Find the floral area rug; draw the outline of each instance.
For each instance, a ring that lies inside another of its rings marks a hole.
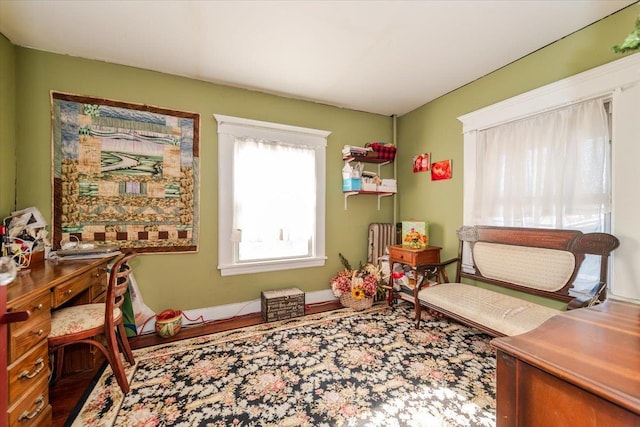
[[[346,309],[261,325],[135,350],[136,365],[127,369],[132,391],[124,397],[108,366],[74,421],[73,426],[300,426],[495,426],[495,354],[489,343],[490,337],[475,330],[444,319],[426,318],[419,331],[414,328],[412,306],[402,303],[391,308],[380,304],[359,313]]]

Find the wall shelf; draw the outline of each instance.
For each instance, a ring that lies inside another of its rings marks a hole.
[[[378,168],[387,164],[392,163],[392,161],[383,159],[368,157],[360,157],[346,156],[348,157],[343,157],[343,160],[347,162],[351,162],[353,161],[372,164],[377,164]]]
[[[377,209],[380,210],[380,202],[381,198],[395,195],[395,192],[371,191],[360,190],[358,191],[344,191],[344,208],[346,211],[348,207],[348,203],[347,201],[348,197],[356,195],[377,195]],[[377,176],[380,177],[381,166],[394,162],[389,160],[370,157],[360,157],[346,156],[342,158],[344,162],[357,162],[377,165]]]
[[[377,205],[378,211],[380,208],[380,201],[382,197],[391,196],[397,194],[393,192],[388,192],[366,191],[348,191],[343,193],[344,195],[344,209],[347,210],[347,200],[349,196],[364,194],[365,195],[377,195],[378,202]]]

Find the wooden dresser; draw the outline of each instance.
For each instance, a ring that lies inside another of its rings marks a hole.
[[[494,339],[492,343],[497,349],[497,427],[563,426],[640,427],[640,306],[633,304],[610,300],[598,306],[570,311],[554,317],[535,330],[521,335]]]
[[[46,261],[38,265],[32,266],[28,272],[20,275],[7,288],[7,312],[29,312],[29,319],[9,324],[8,332],[8,355],[7,359],[8,393],[8,408],[5,422],[10,426],[51,426],[51,407],[49,403],[48,385],[50,372],[47,339],[51,326],[51,310],[68,305],[104,301],[107,282],[107,266],[112,258],[94,260],[66,261],[57,263]],[[89,347],[77,349],[70,362],[77,369],[84,366],[91,367],[95,362],[94,353],[89,351]]]

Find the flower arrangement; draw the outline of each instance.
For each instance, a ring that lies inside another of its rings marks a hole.
[[[352,269],[347,259],[340,253],[339,256],[344,269],[340,271],[332,278],[330,282],[332,290],[335,296],[340,298],[343,305],[350,306],[350,301],[367,301],[369,306],[373,303],[373,299],[376,294],[386,292],[385,284],[380,268],[370,263],[361,266],[357,269]]]
[[[427,239],[425,234],[418,233],[413,227],[410,232],[404,238],[404,242],[408,244],[408,246],[412,248],[417,249],[424,247],[427,243]]]
[[[424,221],[412,221],[402,221],[402,245],[414,249],[424,249],[428,244],[428,224]]]

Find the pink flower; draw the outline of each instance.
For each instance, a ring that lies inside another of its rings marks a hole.
[[[378,281],[373,275],[368,275],[364,277],[363,281],[362,288],[366,296],[370,297],[375,295],[376,291],[377,291]]]
[[[351,417],[357,414],[356,408],[356,406],[350,403],[346,403],[341,409],[342,409],[342,414],[347,417]]]
[[[338,272],[336,276],[332,278],[330,282],[331,288],[335,296],[339,297],[344,293],[350,293],[359,299],[365,297],[370,298],[375,296],[383,282],[383,280],[380,268],[368,262],[366,265],[362,266],[357,270],[352,270],[348,267]],[[347,266],[348,262],[342,264]]]
[[[331,282],[331,286],[334,293],[338,296],[346,292],[351,292],[351,282],[350,278],[343,276],[338,275]]]

